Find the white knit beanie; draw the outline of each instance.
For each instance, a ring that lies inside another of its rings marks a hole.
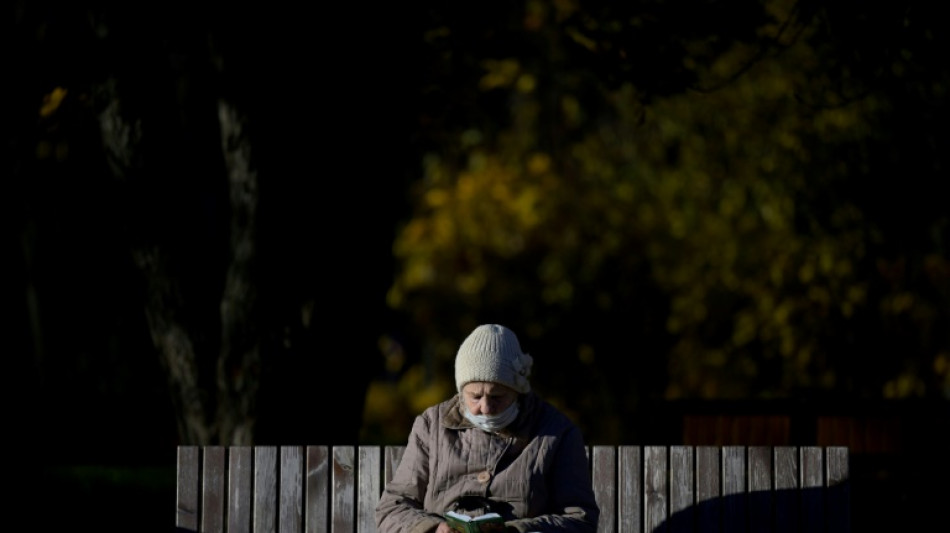
[[[508,328],[494,323],[477,326],[461,344],[456,357],[455,368],[456,384],[459,391],[468,383],[474,381],[483,381],[500,383],[520,393],[526,393],[530,391],[529,377],[533,360],[531,356],[522,352],[517,336]]]

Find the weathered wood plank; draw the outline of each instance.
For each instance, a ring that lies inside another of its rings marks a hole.
[[[253,533],[277,533],[278,487],[278,466],[277,459],[278,449],[274,446],[256,446],[254,456],[254,468],[255,472],[254,489]]]
[[[202,502],[201,529],[202,533],[223,533],[224,529],[225,499],[225,475],[226,471],[225,458],[226,447],[220,446],[209,446],[204,449],[202,471]]]
[[[801,457],[801,503],[802,507],[800,524],[804,531],[823,531],[823,492],[822,488],[824,484],[823,471],[822,449],[818,447],[802,447],[800,451]]]
[[[191,531],[197,531],[199,522],[200,461],[199,456],[200,450],[198,446],[179,446],[177,452],[177,504],[175,524],[180,529]]]
[[[355,526],[356,475],[354,446],[335,446],[332,451],[333,459],[331,505],[331,522],[330,533],[353,533]]]
[[[668,493],[669,489],[668,480],[668,448],[664,446],[645,446],[644,451],[644,518],[644,526],[646,531],[650,532],[660,528],[668,518]]]
[[[799,455],[797,447],[783,446],[774,448],[774,484],[775,496],[774,500],[775,532],[780,533],[793,533],[799,531],[800,511],[799,505],[798,490],[800,479]]]
[[[696,450],[696,475],[698,512],[695,518],[698,531],[705,533],[717,533],[721,531],[722,508],[721,499],[722,489],[721,448],[714,446],[698,446]]]
[[[846,532],[850,531],[849,451],[846,447],[736,446],[670,446],[596,445],[587,448],[595,494],[602,513],[599,533],[635,533],[713,531],[795,532],[802,531]],[[179,446],[176,530],[205,533],[375,533],[375,505],[402,457],[404,446],[204,446]]]
[[[692,533],[694,529],[694,517],[695,489],[694,448],[685,446],[671,446],[669,453],[670,458],[669,463],[670,474],[669,489],[669,511],[671,522],[670,533]]]
[[[251,503],[253,475],[253,448],[249,446],[233,446],[228,449],[228,514],[227,518],[228,528],[228,533],[251,533]]]
[[[614,533],[616,529],[617,498],[616,485],[617,468],[616,447],[612,446],[592,446],[589,451],[590,457],[592,482],[596,501],[601,510],[601,514],[598,529],[598,533]]]
[[[397,468],[405,450],[405,446],[386,446],[384,456],[384,484],[389,482],[392,478],[394,473]],[[380,490],[382,492],[382,486]]]
[[[747,531],[747,522],[746,517],[747,507],[745,494],[747,490],[746,469],[746,448],[742,446],[723,446],[722,451],[722,499],[723,503],[722,510],[722,531],[740,533]]]
[[[364,446],[359,447],[358,475],[359,479],[357,497],[357,533],[375,533],[376,529],[375,522],[375,508],[382,490],[381,478],[382,474],[381,460],[382,452],[379,446]]]
[[[623,445],[618,448],[618,474],[619,492],[617,524],[619,533],[643,533],[641,504],[643,500],[642,475],[642,455],[640,446]]]
[[[773,483],[772,468],[772,448],[767,446],[751,446],[747,450],[749,494],[748,498],[749,530],[753,533],[767,533],[773,531],[773,514],[772,487]]]
[[[280,483],[279,492],[280,506],[278,520],[279,533],[302,533],[303,527],[304,451],[303,446],[281,446],[280,451]]]
[[[330,462],[328,446],[320,446],[312,445],[307,447],[306,483],[307,485],[306,494],[305,529],[306,533],[322,533],[326,531],[329,520],[329,480]]]
[[[828,447],[826,451],[827,474],[826,479],[828,497],[826,501],[826,513],[828,517],[828,532],[843,531],[850,531],[850,494],[848,449],[844,447]]]

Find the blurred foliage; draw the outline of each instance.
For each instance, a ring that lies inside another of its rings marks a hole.
[[[652,400],[821,397],[831,395],[869,398],[950,397],[950,237],[945,195],[940,195],[947,135],[931,126],[946,117],[947,63],[935,53],[944,38],[929,7],[908,2],[824,7],[820,2],[765,1],[687,3],[691,16],[672,3],[553,2],[491,3],[480,15],[460,6],[429,11],[418,27],[421,177],[412,191],[414,210],[393,244],[399,270],[389,293],[389,305],[409,316],[405,337],[383,340],[388,372],[369,388],[362,439],[388,442],[404,440],[413,414],[453,393],[452,363],[458,344],[477,323],[500,322],[513,327],[535,360],[535,388],[578,420],[592,442],[629,439],[620,420]]]

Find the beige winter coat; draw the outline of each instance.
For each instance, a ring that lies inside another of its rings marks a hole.
[[[519,397],[519,417],[499,435],[492,435],[474,427],[462,414],[464,407],[459,395],[427,409],[415,419],[404,454],[392,479],[385,487],[376,509],[376,520],[379,533],[428,533],[434,530],[446,510],[456,510],[473,515],[496,511],[521,533],[550,531],[594,533],[600,513],[594,498],[583,437],[578,428],[563,414],[533,393]],[[457,508],[461,497],[475,497],[461,500],[490,500],[490,508],[483,507]]]

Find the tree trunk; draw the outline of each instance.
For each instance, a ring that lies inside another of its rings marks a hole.
[[[220,305],[221,335],[221,346],[217,370],[218,392],[218,416],[221,441],[236,445],[252,445],[255,423],[255,402],[259,388],[261,363],[259,330],[254,319],[257,301],[253,276],[256,245],[256,218],[258,195],[257,173],[252,166],[250,144],[244,132],[245,122],[230,103],[219,101],[219,117],[222,139],[222,147],[228,179],[231,215],[230,220],[230,237],[231,255]]]
[[[230,219],[229,261],[219,304],[220,339],[215,365],[203,365],[200,360],[208,361],[212,344],[203,345],[196,341],[203,333],[200,327],[189,321],[185,300],[181,280],[172,272],[170,251],[161,245],[148,241],[132,246],[132,256],[145,281],[145,312],[152,340],[166,372],[173,403],[177,411],[179,437],[182,443],[207,445],[217,443],[229,445],[252,444],[254,434],[256,398],[260,385],[260,331],[254,319],[257,301],[255,284],[253,280],[256,248],[257,174],[251,163],[249,142],[244,130],[245,121],[230,103],[221,101],[218,114],[223,159],[228,180]],[[141,161],[140,127],[122,116],[119,96],[114,84],[106,84],[111,102],[100,116],[101,132],[114,174],[122,180],[128,180],[140,170],[134,162]],[[215,377],[205,376],[213,368]]]

